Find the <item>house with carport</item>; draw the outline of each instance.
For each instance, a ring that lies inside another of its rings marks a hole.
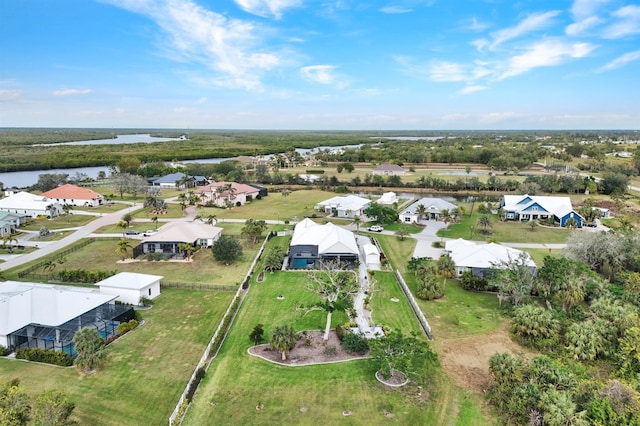
[[[314,209],[322,211],[330,215],[341,218],[351,218],[358,217],[364,214],[364,211],[371,205],[371,200],[354,195],[348,195],[346,196],[336,196],[319,203],[315,207]]]
[[[332,223],[318,224],[307,217],[295,226],[287,257],[288,267],[295,269],[313,269],[320,263],[331,261],[336,261],[340,263],[351,263],[359,258],[359,250],[353,233]]]
[[[104,196],[90,189],[81,187],[71,184],[65,184],[43,193],[42,196],[55,200],[62,205],[92,207],[98,207],[104,203]]]
[[[133,257],[137,258],[144,255],[153,254],[164,259],[182,259],[185,255],[179,246],[182,244],[189,244],[194,247],[212,247],[222,233],[222,228],[213,226],[199,221],[187,222],[189,221],[173,221],[165,224],[156,232],[147,237],[143,237],[142,242],[133,249]]]
[[[573,209],[570,197],[538,196],[526,195],[504,195],[501,201],[500,206],[504,213],[505,220],[529,221],[551,219],[561,227],[565,227],[570,219],[575,220],[575,223],[578,228],[582,227],[584,219],[578,212]]]
[[[505,264],[520,258],[520,256],[525,256],[525,264],[529,267],[532,274],[536,273],[536,264],[528,253],[509,247],[493,243],[478,243],[462,239],[450,240],[445,242],[445,253],[449,255],[455,265],[455,272],[458,277],[462,276],[464,272],[470,271],[473,276],[485,278],[489,276],[492,270],[500,267]]]
[[[432,220],[439,220],[445,210],[450,213],[457,208],[457,206],[445,200],[438,198],[425,197],[415,202],[408,207],[402,210],[399,214],[399,220],[403,223],[419,223],[420,219]]]
[[[121,272],[95,284],[100,288],[100,294],[116,295],[116,301],[132,305],[138,305],[143,298],[152,300],[160,295],[160,282],[163,276],[126,272]]]

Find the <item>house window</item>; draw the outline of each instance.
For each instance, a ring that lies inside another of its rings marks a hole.
[[[411,217],[406,217],[405,216],[404,221],[408,223],[411,222]]]

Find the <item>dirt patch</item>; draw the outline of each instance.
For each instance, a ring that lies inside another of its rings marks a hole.
[[[486,393],[489,383],[489,358],[496,353],[507,352],[514,354],[525,354],[526,350],[511,340],[506,330],[502,329],[489,334],[453,339],[441,339],[440,344],[440,359],[443,367],[456,384],[468,390],[480,393]]]
[[[272,350],[268,344],[259,345],[249,348],[249,354],[260,357],[269,361],[286,365],[306,365],[318,363],[336,362],[362,358],[362,355],[352,355],[343,350],[335,331],[331,331],[327,341],[322,340],[323,332],[317,331],[307,331],[305,336],[301,333],[295,347],[287,355],[287,361],[282,361],[281,355],[280,351]]]

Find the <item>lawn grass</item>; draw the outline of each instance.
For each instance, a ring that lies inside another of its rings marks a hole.
[[[538,268],[542,267],[544,263],[544,257],[547,256],[558,257],[563,256],[564,250],[558,249],[542,249],[526,248],[522,250],[530,254],[532,258],[536,264]]]
[[[181,218],[185,216],[185,212],[179,204],[173,203],[166,203],[166,211],[163,215],[158,215],[152,212],[151,208],[144,208],[137,210],[131,214],[134,220],[137,219],[150,219],[157,216],[160,219],[170,219]]]
[[[21,383],[32,398],[46,388],[53,388],[64,391],[76,405],[74,414],[82,425],[155,425],[166,424],[175,405],[213,332],[217,326],[233,295],[231,292],[193,291],[178,289],[163,289],[152,309],[143,312],[144,324],[108,347],[108,362],[104,368],[92,375],[82,375],[74,368],[63,368],[0,358],[0,383],[4,383],[13,378],[20,378]]]
[[[403,240],[395,236],[383,235],[377,235],[376,238],[382,249],[386,257],[392,265],[402,273],[406,272],[406,265],[408,260],[412,257],[417,241],[412,238],[406,238]]]
[[[257,323],[265,324],[265,336],[277,324],[291,324],[297,331],[323,328],[325,317],[324,312],[295,309],[301,305],[307,307],[318,301],[317,297],[304,289],[305,274],[300,272],[277,272],[266,275],[262,284],[254,281],[217,358],[213,361],[189,410],[184,425],[216,424],[243,424],[260,425],[283,424],[385,424],[391,420],[401,424],[427,424],[450,425],[458,424],[459,400],[466,393],[453,386],[441,369],[437,368],[427,389],[422,390],[413,385],[395,390],[386,388],[374,379],[375,368],[368,359],[343,363],[294,367],[280,366],[248,355],[247,350],[251,345],[248,335]],[[375,323],[381,322],[407,333],[417,330],[417,323],[413,320],[406,301],[401,295],[391,273],[375,271],[375,277],[378,282],[371,303]],[[346,315],[335,313],[333,319],[333,325],[346,322]],[[478,414],[478,424],[491,424],[490,420]],[[479,405],[470,404],[466,411],[480,412]],[[395,414],[394,421],[383,416],[385,410]],[[389,299],[395,295],[402,301],[394,304]],[[342,415],[344,409],[352,412],[348,418]],[[278,236],[271,241],[281,246]],[[265,406],[262,410],[255,410],[257,404]],[[277,300],[279,295],[285,296],[283,300]]]
[[[298,190],[290,192],[288,196],[283,196],[279,193],[273,193],[259,200],[254,200],[242,206],[229,209],[225,209],[212,207],[203,207],[196,212],[203,217],[210,215],[216,215],[218,219],[247,219],[252,218],[256,219],[289,221],[296,220],[301,220],[305,217],[309,217],[314,214],[321,215],[313,209],[318,203],[332,197],[337,195],[332,192],[316,190]]]
[[[452,239],[463,238],[469,240],[490,240],[498,242],[533,243],[564,243],[570,232],[570,230],[564,228],[554,227],[538,226],[532,231],[528,222],[508,221],[503,222],[499,221],[495,215],[489,215],[493,224],[487,229],[488,235],[481,234],[481,230],[477,224],[478,219],[481,215],[475,212],[470,216],[467,214],[462,217],[459,223],[449,225],[448,229],[438,231],[438,236]]]
[[[65,255],[63,264],[56,269],[87,269],[87,259],[91,259],[91,270],[126,272],[160,275],[164,277],[163,281],[168,283],[185,284],[204,284],[208,286],[223,285],[239,285],[259,249],[259,244],[250,244],[243,240],[243,254],[241,259],[229,265],[225,265],[215,261],[210,249],[202,248],[194,254],[191,262],[173,261],[143,261],[127,263],[118,262],[121,257],[116,251],[119,238],[96,238],[94,242],[77,251]],[[17,273],[33,264],[46,260],[41,258],[4,272],[7,279],[17,279]],[[238,235],[241,224],[225,224],[225,235]],[[132,246],[138,245],[139,240],[131,239]],[[37,269],[34,273],[44,273]]]
[[[30,221],[21,227],[21,229],[33,231],[39,231],[44,226],[51,230],[73,228],[83,226],[96,219],[96,216],[91,215],[71,214],[69,215],[62,215],[51,219],[43,218],[38,218]]]

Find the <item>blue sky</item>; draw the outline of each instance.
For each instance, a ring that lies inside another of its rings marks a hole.
[[[640,129],[640,2],[622,0],[522,1],[482,0],[107,0],[0,0],[0,126],[60,127],[254,129],[426,129]]]

